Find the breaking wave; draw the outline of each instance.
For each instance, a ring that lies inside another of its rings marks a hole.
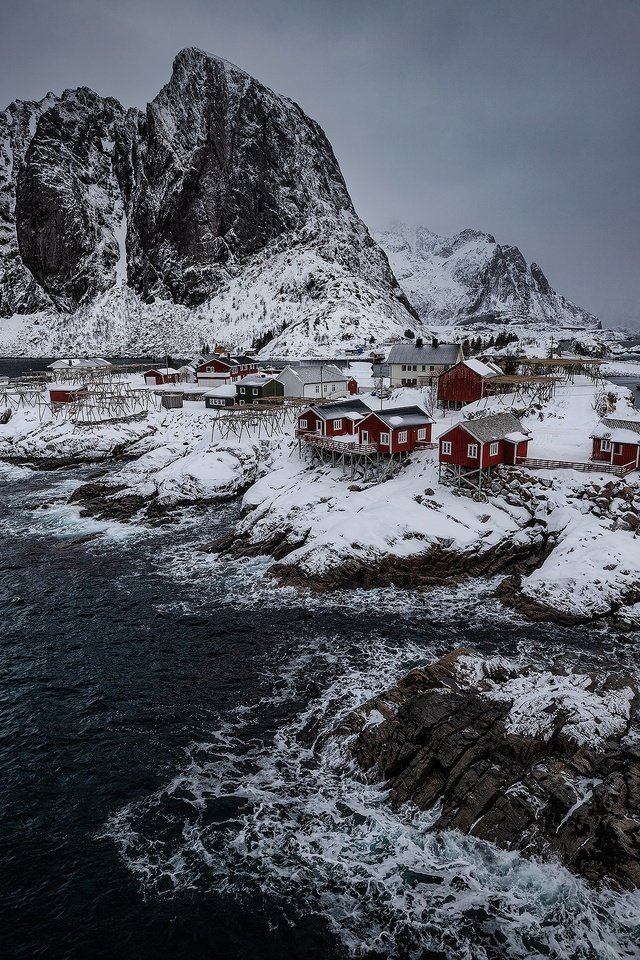
[[[382,789],[361,782],[351,764],[347,741],[333,732],[353,708],[435,650],[428,644],[395,645],[374,635],[366,648],[357,649],[344,637],[321,637],[312,653],[301,648],[265,683],[262,699],[236,708],[215,730],[208,741],[190,745],[183,769],[160,791],[115,813],[102,835],[113,840],[147,896],[170,896],[182,891],[214,890],[255,910],[257,904],[291,924],[303,916],[314,916],[340,938],[346,956],[473,958],[479,960],[501,957],[628,958],[640,956],[640,895],[592,890],[559,865],[534,862],[455,832],[428,832],[435,816],[407,808],[396,814],[387,807]],[[293,713],[295,718],[280,724],[279,717]]]

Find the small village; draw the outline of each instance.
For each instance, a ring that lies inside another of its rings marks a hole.
[[[168,357],[165,365],[113,364],[101,358],[56,360],[43,372],[0,383],[0,416],[4,424],[20,406],[37,410],[39,421],[65,420],[78,429],[145,418],[151,411],[209,411],[212,423],[212,438],[270,437],[292,433],[299,457],[338,468],[341,475],[373,482],[391,477],[411,457],[422,455],[438,458],[438,480],[464,494],[483,499],[497,468],[563,469],[623,476],[640,469],[640,417],[631,406],[620,414],[607,391],[602,359],[564,356],[465,357],[460,344],[418,340],[394,345],[368,362],[348,360],[343,364],[292,359],[279,365],[221,347],[174,368]],[[531,426],[525,427],[521,420],[533,411],[542,409],[558,394],[566,397],[590,395],[594,422],[565,447],[545,430],[544,450]],[[575,446],[582,450],[582,456],[569,456]]]

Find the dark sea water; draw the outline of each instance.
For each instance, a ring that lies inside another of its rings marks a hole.
[[[389,591],[307,598],[269,583],[266,559],[228,562],[193,550],[230,526],[237,506],[188,517],[178,528],[148,532],[81,519],[64,501],[81,473],[38,474],[0,465],[0,956],[7,957],[282,960],[345,957],[493,958],[504,957],[607,958],[640,957],[640,901],[636,895],[591,891],[557,866],[532,863],[455,834],[427,834],[428,814],[391,814],[378,788],[357,782],[342,742],[328,735],[344,714],[411,666],[460,644],[540,662],[561,654],[577,665],[635,665],[636,638],[524,624],[495,605],[489,584],[422,595]]]

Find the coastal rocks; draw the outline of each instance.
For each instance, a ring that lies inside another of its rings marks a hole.
[[[525,855],[556,859],[591,883],[603,882],[626,889],[640,888],[640,745],[637,714],[638,692],[636,681],[625,676],[572,673],[558,664],[544,671],[519,666],[498,656],[488,661],[458,649],[430,665],[412,671],[395,686],[355,711],[342,731],[354,734],[351,751],[370,781],[382,783],[395,809],[408,803],[437,814],[431,830],[455,829]]]

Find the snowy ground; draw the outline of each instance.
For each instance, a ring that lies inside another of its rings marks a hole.
[[[430,551],[447,552],[454,558],[487,557],[504,548],[536,551],[544,534],[550,535],[555,547],[539,567],[522,578],[520,596],[578,618],[603,616],[627,602],[631,618],[640,595],[640,545],[633,528],[626,520],[640,511],[640,487],[637,473],[622,480],[600,473],[518,471],[518,490],[505,490],[480,503],[438,483],[437,450],[418,452],[398,475],[382,483],[354,483],[336,467],[311,465],[300,459],[290,423],[283,435],[223,439],[215,426],[215,414],[200,402],[188,401],[181,411],[151,411],[144,419],[122,424],[74,427],[30,408],[18,410],[0,430],[0,459],[60,461],[109,460],[114,449],[127,458],[104,478],[116,499],[134,495],[162,507],[215,501],[247,490],[243,503],[248,511],[237,527],[238,540],[258,551],[286,537],[290,551],[279,566],[299,572],[302,580],[329,579],[339,567],[355,563],[373,571],[391,557],[396,564],[420,562],[428,569]],[[529,455],[547,459],[587,461],[591,450],[590,431],[599,420],[593,408],[594,385],[585,378],[577,378],[574,384],[561,385],[545,408],[532,411],[523,421],[533,435]],[[407,388],[397,391],[384,405],[423,403],[429,398],[422,391]],[[435,437],[463,416],[460,412],[436,412]],[[634,415],[626,388],[613,387],[619,414]],[[381,402],[378,397],[364,397],[375,410]],[[493,399],[487,408],[505,409],[501,401]]]

